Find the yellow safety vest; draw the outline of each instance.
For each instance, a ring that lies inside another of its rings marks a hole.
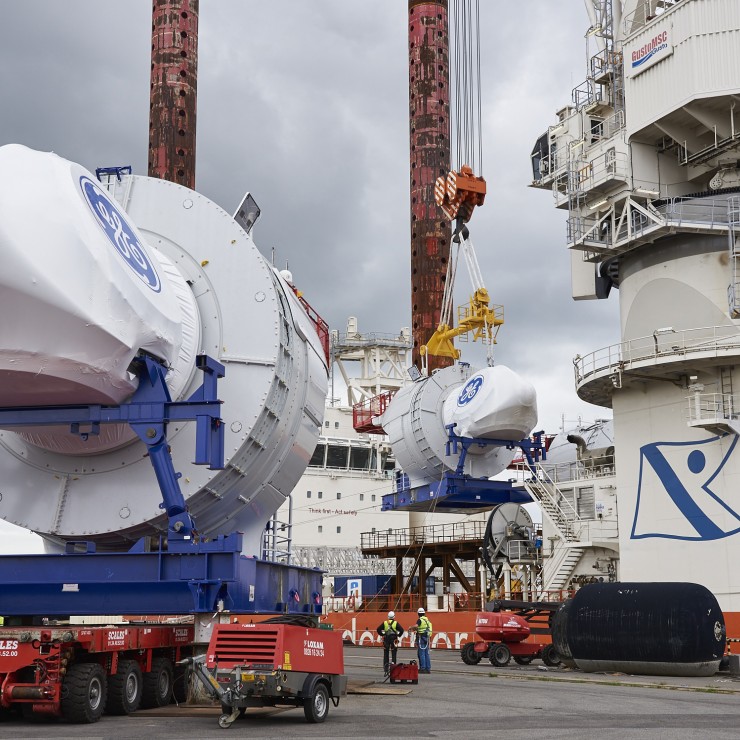
[[[390,622],[387,619],[384,623],[384,632],[388,632],[391,628],[394,632],[397,632],[398,622],[394,620]]]
[[[432,624],[430,620],[425,615],[420,617],[420,624],[417,629],[418,634],[423,635],[431,636],[432,632]]]

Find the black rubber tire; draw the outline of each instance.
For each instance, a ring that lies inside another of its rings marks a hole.
[[[330,699],[329,692],[325,683],[317,683],[311,697],[304,702],[304,712],[306,720],[310,723],[320,723],[324,722],[329,713]]]
[[[106,705],[107,691],[107,678],[104,669],[98,663],[78,663],[69,667],[62,689],[61,710],[63,716],[70,722],[90,724],[98,721],[102,715]]]
[[[513,659],[517,664],[522,665],[529,665],[533,660],[535,656],[533,655],[513,655]]]
[[[140,706],[142,699],[143,680],[140,666],[135,660],[119,660],[117,673],[108,677],[108,687],[105,714],[114,715],[127,715],[136,711]]]
[[[503,643],[499,643],[491,646],[489,653],[489,657],[491,664],[497,667],[504,667],[509,664],[511,657],[511,652],[507,645]]]
[[[542,649],[541,659],[546,666],[553,667],[560,665],[561,661],[559,656],[553,644],[548,644]]]
[[[479,653],[475,651],[475,643],[469,642],[464,645],[461,649],[461,657],[463,662],[468,665],[477,665],[481,660],[484,653]]]
[[[186,703],[189,698],[189,693],[190,681],[192,674],[190,667],[186,665],[175,665],[173,681],[172,701],[181,704]]]
[[[170,704],[172,697],[174,680],[173,665],[167,657],[159,656],[152,659],[152,670],[143,675],[143,684],[142,707],[147,708],[161,707]]]

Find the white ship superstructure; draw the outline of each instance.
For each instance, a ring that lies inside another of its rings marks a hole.
[[[577,394],[583,399],[614,410],[616,506],[619,517],[620,581],[692,581],[706,585],[718,598],[727,616],[740,611],[740,579],[734,566],[740,551],[740,454],[737,450],[740,371],[740,250],[737,239],[740,222],[740,3],[730,0],[586,0],[589,19],[587,76],[532,151],[534,186],[552,191],[555,205],[567,214],[567,241],[572,267],[572,296],[577,300],[606,298],[612,288],[619,288],[621,344],[594,351],[587,348],[575,360]],[[728,616],[728,631],[732,634],[733,618]]]

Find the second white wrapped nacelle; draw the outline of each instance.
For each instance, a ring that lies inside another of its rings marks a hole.
[[[445,472],[456,470],[459,456],[445,454],[449,437],[446,427],[455,423],[454,433],[466,437],[505,440],[515,442],[528,437],[537,423],[536,392],[532,385],[504,365],[476,371],[465,364],[458,364],[438,371],[398,391],[382,418],[382,426],[387,434],[399,467],[408,475],[410,489],[439,480]],[[479,478],[490,478],[506,468],[516,454],[516,450],[507,450],[505,446],[485,446],[471,445],[463,473]]]

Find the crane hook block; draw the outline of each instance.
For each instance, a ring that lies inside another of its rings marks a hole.
[[[475,176],[471,168],[467,165],[463,165],[458,172],[450,171],[446,177],[442,176],[438,177],[435,183],[435,201],[450,221],[457,219],[463,222],[469,221],[474,208],[484,203],[486,192],[486,182],[484,178]]]

